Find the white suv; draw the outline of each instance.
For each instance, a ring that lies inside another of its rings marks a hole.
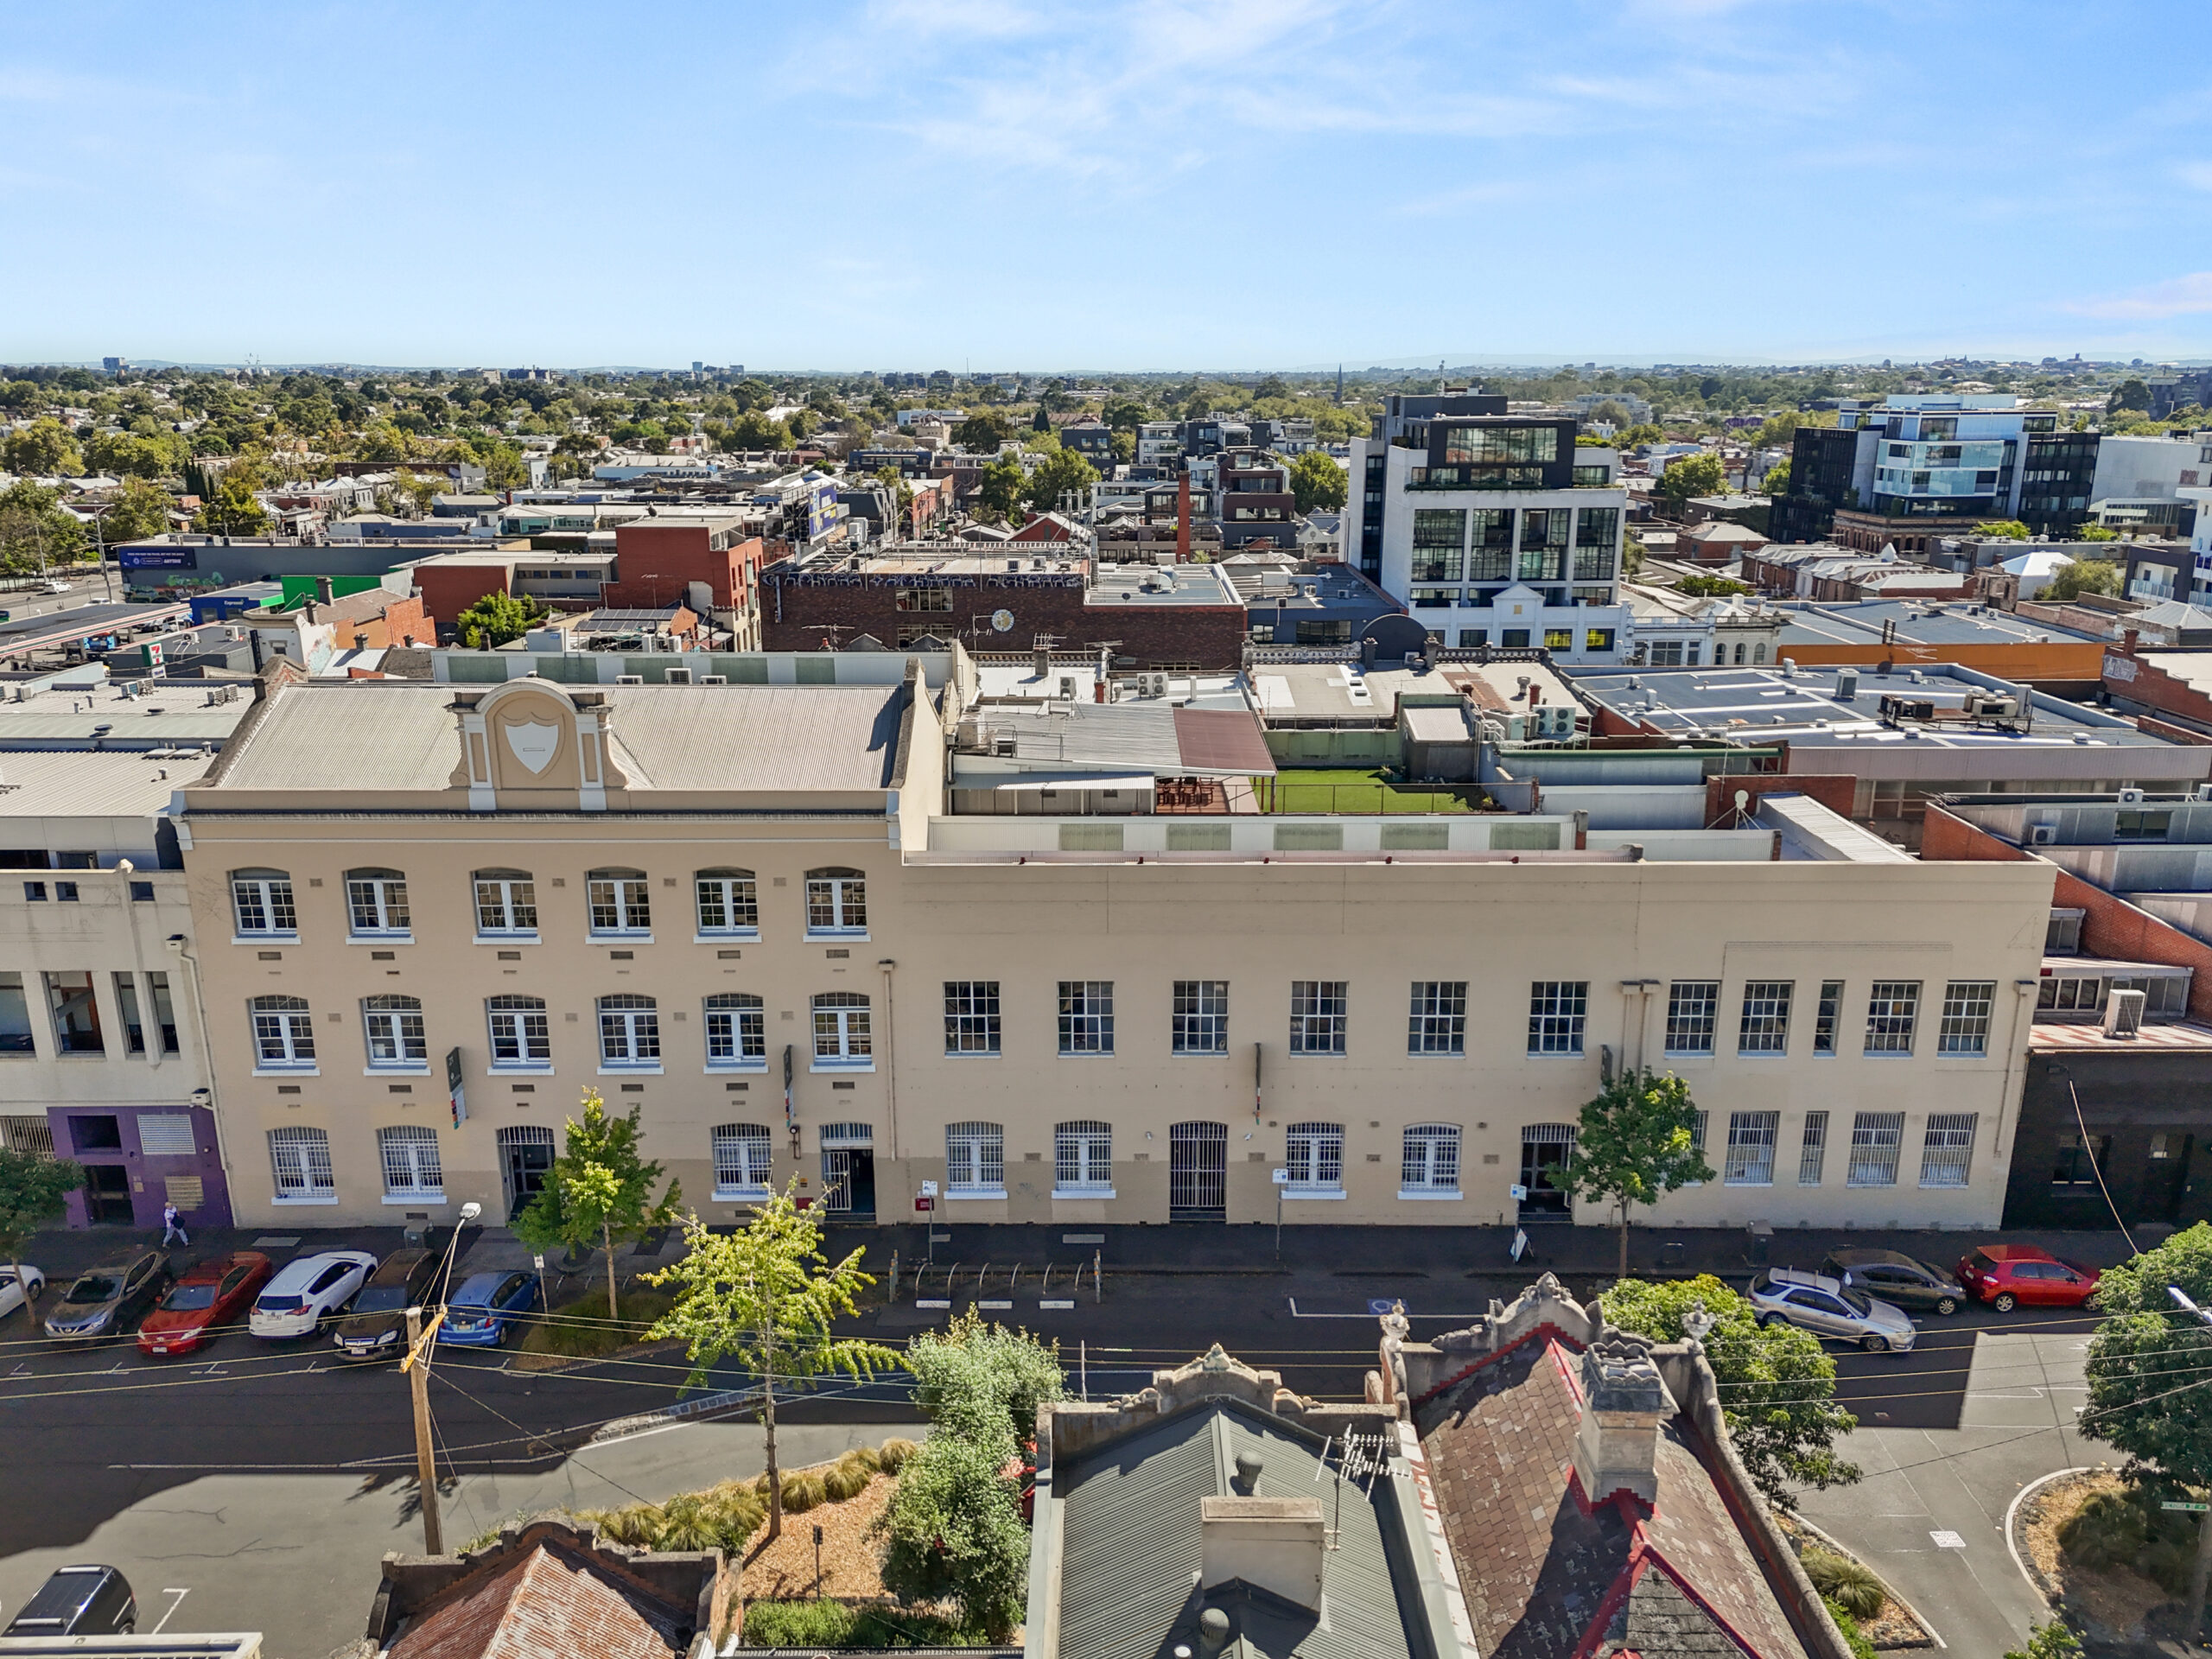
[[[255,1337],[278,1339],[313,1334],[324,1319],[338,1312],[354,1297],[378,1263],[375,1255],[357,1251],[332,1251],[298,1258],[281,1268],[263,1288],[250,1313],[249,1332]]]
[[[1910,1318],[1895,1306],[1847,1287],[1834,1277],[1790,1269],[1764,1269],[1752,1279],[1748,1295],[1761,1325],[1788,1322],[1823,1338],[1854,1342],[1871,1352],[1907,1352],[1912,1349],[1917,1333]]]

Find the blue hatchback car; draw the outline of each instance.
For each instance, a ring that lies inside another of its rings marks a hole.
[[[451,1296],[438,1338],[442,1342],[460,1345],[499,1346],[506,1341],[510,1320],[535,1310],[540,1300],[537,1276],[527,1270],[481,1273],[471,1275]]]

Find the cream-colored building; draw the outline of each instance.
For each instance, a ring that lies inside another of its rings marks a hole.
[[[497,1222],[533,1188],[583,1090],[641,1109],[646,1146],[714,1221],[794,1176],[830,1209],[908,1222],[928,1182],[946,1222],[1274,1221],[1370,1224],[1497,1224],[1565,1211],[1543,1176],[1608,1070],[1647,1064],[1691,1081],[1717,1179],[1659,1207],[1669,1224],[1981,1225],[1997,1221],[2051,889],[2048,869],[2008,863],[1921,865],[1803,798],[1769,795],[1738,829],[1703,830],[1701,785],[1671,830],[1654,788],[1577,790],[1573,812],[1394,817],[1211,811],[1206,781],[1255,770],[1238,715],[1081,704],[1058,753],[995,785],[1100,806],[1099,817],[950,815],[953,751],[1006,753],[958,657],[918,660],[903,684],[564,685],[531,677],[485,688],[393,682],[279,685],[182,804],[181,827],[240,1224],[390,1222],[480,1200]]]

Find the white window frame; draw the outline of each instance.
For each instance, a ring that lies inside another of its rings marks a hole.
[[[1318,1121],[1290,1123],[1285,1130],[1285,1167],[1289,1179],[1282,1192],[1287,1199],[1342,1199],[1346,1196],[1344,1180],[1344,1125]]]
[[[1953,1058],[1985,1058],[1988,1052],[1988,1038],[1993,1020],[1996,988],[1994,981],[1955,981],[1947,982],[1939,1023],[1937,1056]]]
[[[949,1058],[999,1058],[1001,1054],[1002,1035],[1001,985],[997,981],[944,981],[944,1052]]]
[[[553,1070],[550,1034],[550,1018],[543,998],[518,996],[487,998],[486,1005],[489,1065],[490,1071],[550,1073]],[[505,1035],[518,1052],[515,1058],[503,1058],[499,1053],[503,1026],[506,1027]],[[537,1024],[537,1042],[543,1052],[533,1055],[530,1017],[534,1014]],[[499,1007],[502,1001],[510,1001],[515,1006]]]
[[[399,1125],[379,1128],[377,1132],[385,1203],[397,1204],[445,1201],[441,1155],[436,1130],[426,1125]],[[395,1183],[395,1174],[404,1173],[404,1179]]]
[[[1922,982],[1877,982],[1871,985],[1863,1056],[1876,1058],[1909,1058],[1912,1055],[1923,988]]]
[[[705,941],[754,940],[760,939],[758,882],[753,872],[731,868],[696,872],[693,881],[696,938]],[[723,919],[718,924],[709,923],[709,904],[718,908]],[[750,916],[747,921],[734,919],[741,916]]]
[[[593,939],[652,940],[650,878],[641,872],[604,870],[588,874],[586,880],[587,916],[589,935]],[[601,912],[606,912],[613,919],[603,925]]]
[[[945,1133],[947,1176],[944,1192],[948,1199],[1004,1199],[1004,1129],[1001,1123],[976,1121],[948,1124]]]
[[[1408,1048],[1409,1057],[1461,1058],[1465,1055],[1468,982],[1415,981],[1410,983]]]
[[[1723,1174],[1724,1185],[1733,1186],[1773,1186],[1774,1171],[1779,1136],[1779,1112],[1775,1110],[1734,1111],[1730,1117]]]
[[[1292,986],[1288,1049],[1293,1056],[1344,1056],[1348,1048],[1348,981],[1294,981]]]
[[[1179,980],[1172,982],[1172,1007],[1171,1052],[1176,1055],[1212,1058],[1228,1054],[1229,982],[1212,980]]]
[[[1901,1112],[1861,1112],[1855,1114],[1847,1171],[1847,1186],[1861,1188],[1895,1187],[1898,1179],[1904,1114]]]
[[[1668,1057],[1709,1058],[1715,1052],[1720,984],[1719,980],[1688,980],[1670,982],[1663,1051]]]
[[[868,996],[862,993],[821,993],[812,997],[810,1008],[814,1051],[810,1068],[815,1071],[874,1071],[872,1008]]]
[[[296,941],[298,938],[296,909],[292,880],[288,873],[269,870],[235,871],[230,876],[235,938],[239,940],[268,941],[275,940]],[[262,925],[250,926],[249,904],[257,912]]]
[[[274,1185],[273,1202],[278,1205],[330,1205],[337,1202],[327,1131],[307,1126],[283,1126],[267,1131]]]
[[[349,939],[371,940],[379,943],[412,942],[411,920],[405,876],[397,871],[365,870],[347,873],[344,879]]]
[[[1058,1054],[1064,1058],[1109,1058],[1115,1053],[1114,981],[1061,981],[1058,986]]]
[[[1743,988],[1739,1020],[1738,1057],[1760,1058],[1786,1057],[1794,994],[1794,981],[1747,980]]]
[[[714,1126],[709,1134],[715,1185],[712,1196],[716,1202],[763,1201],[772,1196],[773,1136],[770,1127],[763,1124],[741,1122]],[[725,1179],[733,1173],[741,1178],[734,1181]]]
[[[843,867],[829,867],[807,872],[803,880],[806,938],[868,938],[865,873]]]
[[[766,1071],[767,1065],[765,1031],[765,1001],[760,996],[743,993],[718,993],[704,998],[702,1011],[706,1068],[714,1071]],[[720,1055],[715,1052],[719,1039],[726,1044],[728,1052]]]
[[[1057,1123],[1054,1131],[1054,1198],[1111,1198],[1116,1196],[1112,1175],[1112,1127],[1107,1122],[1090,1120],[1075,1120]]]
[[[1580,1058],[1583,1053],[1588,1013],[1589,982],[1532,981],[1527,1054],[1533,1058]]]
[[[1978,1113],[1929,1114],[1924,1127],[1923,1159],[1917,1184],[1923,1188],[1963,1189],[1970,1185],[1974,1146],[1978,1126]]]
[[[503,941],[535,941],[539,936],[534,878],[525,873],[478,873],[472,876],[472,899],[477,938]],[[486,916],[487,910],[495,915],[494,925],[486,925]],[[518,918],[527,913],[527,925]]]
[[[389,994],[361,999],[360,1009],[368,1071],[427,1072],[429,1069],[429,1050],[421,999],[411,996]],[[378,1054],[380,1044],[389,1052],[384,1058]]]
[[[599,1035],[600,1071],[604,1072],[660,1072],[663,1064],[656,998],[632,994],[613,994],[598,998],[594,1005]],[[610,1039],[620,1031],[621,1052],[610,1054]]]
[[[1459,1126],[1442,1123],[1418,1123],[1406,1126],[1402,1134],[1400,1198],[1421,1200],[1457,1199],[1463,1197],[1460,1183],[1462,1136]],[[1448,1177],[1440,1177],[1440,1167],[1449,1165]]]
[[[1834,1058],[1839,1052],[1840,1021],[1846,983],[1843,980],[1825,980],[1821,982],[1816,1004],[1812,1052],[1815,1058]]]
[[[249,1008],[256,1060],[255,1074],[287,1073],[315,1073],[318,1068],[311,1009],[305,999],[286,995],[265,995],[250,999]],[[279,1052],[270,1053],[271,1039]]]

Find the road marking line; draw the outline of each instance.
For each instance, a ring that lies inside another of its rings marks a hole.
[[[169,1594],[176,1598],[149,1634],[158,1635],[181,1605],[183,1599],[190,1593],[189,1588],[164,1587],[162,1593]]]
[[[1962,1535],[1955,1531],[1945,1529],[1931,1530],[1929,1535],[1938,1548],[1963,1551],[1967,1547],[1966,1541]]]
[[[1285,1297],[1293,1318],[1311,1319],[1327,1319],[1372,1321],[1379,1316],[1370,1313],[1308,1313],[1300,1311],[1294,1297]],[[1469,1320],[1486,1317],[1483,1314],[1458,1313],[1408,1313],[1409,1319]]]

